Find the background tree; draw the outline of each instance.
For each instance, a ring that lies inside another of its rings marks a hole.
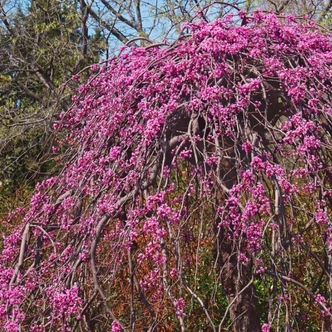
[[[9,2],[1,5],[0,12],[0,40],[1,44],[0,53],[1,62],[0,69],[0,144],[1,168],[0,179],[3,187],[16,185],[37,172],[44,174],[47,170],[47,163],[40,163],[41,156],[49,149],[48,141],[50,137],[51,125],[61,111],[65,110],[70,102],[71,88],[78,86],[72,82],[65,86],[61,85],[89,64],[98,61],[105,46],[101,37],[91,29],[89,34],[87,23],[87,15],[84,10],[80,10],[76,1],[43,1],[33,0],[26,9],[22,7],[11,8]]]
[[[270,327],[287,331],[313,329],[331,330],[331,194],[331,37],[320,32],[313,21],[296,21],[293,16],[279,20],[275,15],[258,12],[251,14],[242,13],[209,23],[197,20],[185,27],[191,32],[174,43],[125,48],[122,53],[101,66],[92,66],[96,72],[73,98],[74,105],[62,113],[56,126],[58,138],[53,150],[59,150],[62,172],[38,185],[29,208],[13,212],[6,224],[10,231],[4,239],[0,273],[1,286],[0,321],[5,330],[28,329],[40,331],[66,327],[70,330],[104,330],[112,326],[112,331],[157,330],[200,330],[268,331]]]
[[[315,19],[318,23],[324,24],[331,28],[331,16],[332,2],[329,0],[322,0],[314,1],[302,0],[298,1],[290,0],[267,0],[269,1],[259,2],[258,0],[258,6],[271,10],[277,13],[283,13],[292,14],[297,16],[301,16],[308,15],[311,19]]]
[[[234,1],[220,2],[219,7],[209,7],[215,1],[209,0],[193,1],[173,0],[151,1],[146,2],[138,0],[129,1],[99,0],[94,0],[88,5],[84,2],[87,7],[93,23],[97,28],[102,30],[105,38],[108,42],[108,50],[112,52],[117,51],[118,46],[130,42],[138,44],[145,44],[150,40],[159,42],[163,39],[168,39],[175,40],[182,32],[181,25],[186,22],[190,21],[197,16],[197,12],[205,12],[205,7],[209,17],[223,16],[234,9],[230,4],[234,6],[240,6],[244,9],[249,9],[252,1]],[[132,40],[138,38],[136,41]]]

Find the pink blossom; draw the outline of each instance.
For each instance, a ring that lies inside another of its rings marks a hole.
[[[270,332],[270,324],[266,323],[265,322],[262,326],[262,332]]]
[[[121,326],[118,322],[114,321],[112,323],[111,331],[114,332],[121,332],[122,330]]]
[[[176,314],[178,317],[182,317],[185,316],[184,309],[185,311],[186,306],[185,302],[183,298],[180,298],[176,300],[175,299]]]

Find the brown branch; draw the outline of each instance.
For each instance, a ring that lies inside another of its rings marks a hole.
[[[101,19],[93,9],[89,7],[87,7],[88,11],[93,18],[101,25],[106,29],[120,41],[125,44],[126,43],[130,40],[120,31],[113,25],[108,24],[108,23]],[[84,0],[82,0],[83,3],[86,7],[86,4]]]

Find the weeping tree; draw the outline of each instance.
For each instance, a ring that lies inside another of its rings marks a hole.
[[[153,44],[143,47],[123,47],[119,55],[103,64],[91,67],[95,73],[73,98],[73,104],[55,124],[57,139],[53,148],[60,169],[59,174],[39,184],[29,206],[17,208],[6,221],[7,230],[2,246],[0,277],[0,324],[5,331],[28,330],[35,331],[72,330],[153,331],[254,331],[319,329],[331,331],[332,249],[332,225],[329,217],[332,205],[331,142],[332,137],[331,80],[332,45],[330,35],[322,33],[312,21],[300,21],[291,16],[279,17],[257,11],[251,14],[240,12],[208,23],[203,19],[185,25],[182,37],[172,44]]]

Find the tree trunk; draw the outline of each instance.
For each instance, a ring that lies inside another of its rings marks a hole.
[[[234,244],[232,240],[227,238],[224,230],[220,229],[218,240],[219,259],[218,259],[221,272],[221,280],[222,286],[230,307],[229,310],[230,316],[232,323],[231,331],[238,332],[260,332],[261,330],[257,301],[255,294],[255,288],[252,282],[252,263],[249,261],[246,266],[239,262],[237,258],[238,254],[234,248]]]

